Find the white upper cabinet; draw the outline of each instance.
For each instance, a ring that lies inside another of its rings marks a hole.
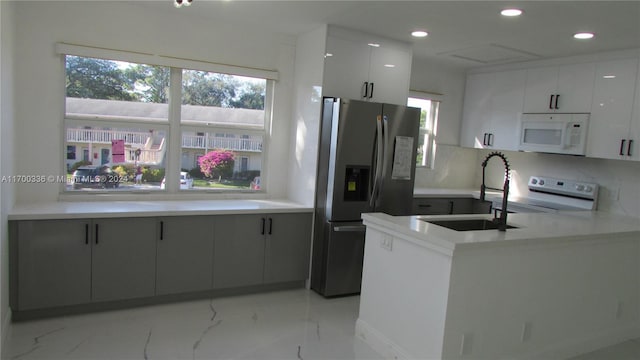
[[[638,111],[633,118],[632,116],[638,70],[638,58],[625,59],[602,62],[597,64],[594,90],[587,146],[587,156],[602,158],[628,160],[640,160],[637,141],[640,134],[637,130],[640,125],[638,118]]]
[[[595,72],[595,63],[578,64],[547,67],[533,68],[527,70],[524,107],[523,112],[528,113],[547,113],[551,112],[574,113],[590,113]]]
[[[503,150],[517,150],[518,142],[518,116],[522,111],[524,99],[524,90],[526,75],[526,70],[514,70],[501,72],[472,74],[467,77],[464,102],[463,119],[461,130],[461,145],[465,147],[498,149]]]
[[[411,70],[412,52],[411,45],[379,38],[367,34],[336,27],[329,27],[326,49],[323,85],[323,96],[329,96],[405,105],[408,97]]]

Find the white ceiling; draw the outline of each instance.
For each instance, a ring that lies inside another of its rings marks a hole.
[[[412,43],[415,57],[436,59],[465,67],[470,67],[526,60],[567,56],[630,48],[640,48],[640,1],[393,1],[266,1],[229,0],[225,1],[193,0],[193,5],[187,8],[173,9],[171,0],[147,2],[147,6],[166,7],[168,11],[179,11],[188,16],[206,17],[209,21],[232,22],[238,25],[257,26],[266,30],[294,35],[315,29],[324,24],[333,24]],[[506,7],[517,7],[525,11],[519,18],[505,18],[498,13]],[[579,41],[572,38],[574,32],[589,31],[596,33],[594,40]],[[422,39],[414,39],[408,34],[415,29],[423,29],[429,32],[429,36]]]

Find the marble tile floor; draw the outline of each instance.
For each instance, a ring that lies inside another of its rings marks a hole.
[[[11,327],[3,351],[2,359],[12,360],[47,359],[80,359],[84,360],[103,359],[123,360],[136,359],[152,360],[159,359],[294,359],[383,359],[363,342],[354,336],[360,298],[356,296],[326,299],[309,290],[294,290],[184,302],[15,323]]]
[[[231,359],[298,360],[312,359],[343,360],[351,359],[376,360],[383,358],[353,334],[358,311],[359,297],[355,296],[330,299],[325,299],[310,290],[294,290],[184,302],[15,323],[11,327],[3,348],[2,359],[10,360],[51,359],[87,360],[100,359],[125,360]],[[571,360],[625,360],[640,359],[640,338],[572,358]]]

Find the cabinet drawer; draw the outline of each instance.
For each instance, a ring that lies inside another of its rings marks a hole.
[[[474,204],[474,199],[470,198],[415,198],[413,201],[413,214],[418,215],[436,215],[459,214],[468,214],[475,213]]]

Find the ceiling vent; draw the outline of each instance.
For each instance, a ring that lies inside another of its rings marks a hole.
[[[540,58],[540,56],[532,53],[495,44],[488,44],[439,53],[438,55],[450,56],[455,58],[469,61],[478,64],[490,65],[524,61]]]

